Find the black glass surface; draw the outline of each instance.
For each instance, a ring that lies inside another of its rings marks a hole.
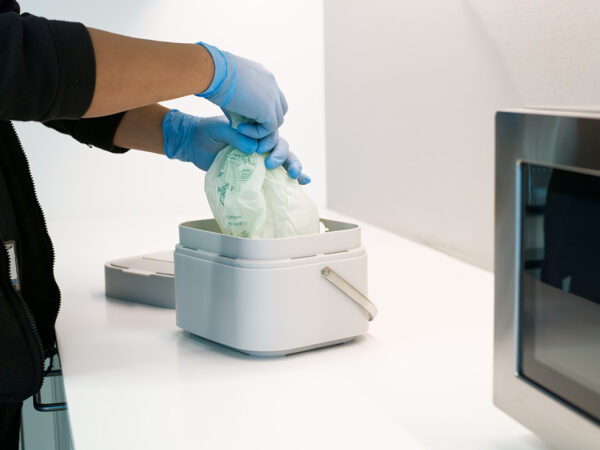
[[[522,163],[520,167],[521,197],[521,261],[519,307],[519,374],[594,420],[600,422],[600,178],[592,175],[538,165]]]

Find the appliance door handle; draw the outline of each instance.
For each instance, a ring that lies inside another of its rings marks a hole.
[[[373,320],[377,314],[377,308],[371,301],[347,281],[328,266],[324,266],[321,270],[322,276],[337,288],[349,297],[367,312],[369,316],[369,321]]]
[[[66,402],[52,403],[42,403],[41,394],[41,387],[40,390],[34,394],[33,399],[33,405],[36,410],[42,412],[50,412],[63,411],[67,410],[67,406]],[[61,376],[62,374],[62,370],[58,369],[59,370],[50,370],[44,377]]]

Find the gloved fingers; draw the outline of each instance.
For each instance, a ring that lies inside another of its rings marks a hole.
[[[279,127],[283,124],[284,120],[284,114],[282,104],[279,98],[276,105],[276,111],[277,123],[278,123],[277,127]]]
[[[279,138],[275,147],[265,160],[265,165],[267,169],[273,169],[285,163],[288,158],[290,154],[289,149],[289,145],[285,139]]]
[[[279,133],[277,129],[276,131],[272,133],[266,137],[258,141],[258,146],[257,153],[261,154],[266,153],[274,149],[277,143],[279,138]]]
[[[281,90],[279,89],[280,100],[282,108],[283,114],[284,115],[287,113],[288,109],[288,104],[285,96]]]
[[[265,109],[262,108],[249,115],[247,113],[246,118],[251,120],[254,122],[241,124],[236,128],[242,133],[252,138],[258,139],[262,139],[275,132],[283,123],[284,118],[283,117],[284,113],[279,94],[279,88],[275,87],[278,93],[274,93],[274,98],[270,105]]]
[[[310,183],[311,181],[311,177],[304,173],[301,173],[298,177],[297,179],[299,184],[301,185],[305,185]]]
[[[195,166],[200,169],[207,172],[214,161],[217,155],[217,153],[213,153],[212,155],[204,155],[204,157],[200,160],[196,161],[196,160],[192,161]]]
[[[248,123],[240,124],[237,129],[241,133],[251,138],[256,139],[262,139],[267,136],[273,133],[277,128],[270,125],[269,126],[269,122],[263,123],[268,126],[263,126],[262,124],[254,123]]]
[[[301,175],[302,171],[302,164],[293,152],[289,152],[288,156],[286,160],[283,165],[287,171],[289,176],[293,179],[297,179]]]
[[[224,121],[216,127],[214,137],[215,139],[230,145],[244,153],[250,154],[255,152],[258,147],[258,143],[256,139],[253,139],[239,132],[230,126],[228,122]]]

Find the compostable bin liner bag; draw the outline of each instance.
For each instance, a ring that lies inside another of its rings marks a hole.
[[[315,233],[319,233],[319,216],[317,208],[296,180],[290,178],[284,168],[280,166],[272,170],[266,169],[264,160],[267,154],[245,154],[229,145],[218,153],[205,178],[205,193],[216,221],[223,234],[247,238],[278,238]],[[242,118],[232,117],[234,127],[246,120]]]

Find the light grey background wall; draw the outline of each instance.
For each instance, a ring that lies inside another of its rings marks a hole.
[[[323,51],[323,13],[322,0],[309,0],[301,2],[281,2],[277,0],[178,1],[158,0],[54,0],[20,0],[21,10],[51,18],[78,21],[90,26],[137,37],[180,42],[196,42],[202,40],[232,52],[261,62],[275,74],[291,106],[280,134],[287,138],[291,148],[301,159],[305,169],[314,180],[307,188],[309,194],[321,207],[326,203]],[[190,164],[170,160],[162,156],[132,151],[125,155],[113,155],[98,149],[91,149],[37,123],[15,123],[29,158],[39,198],[49,221],[81,218],[149,216],[154,215],[189,215],[190,219],[206,217],[210,212],[204,193],[204,173]],[[206,100],[191,96],[165,104],[196,115],[218,115],[221,111]]]
[[[600,7],[596,0],[428,0],[419,2],[384,0],[325,0],[325,34],[328,206],[430,245],[486,268],[492,268],[493,252],[494,112],[499,108],[538,104],[600,104]]]

